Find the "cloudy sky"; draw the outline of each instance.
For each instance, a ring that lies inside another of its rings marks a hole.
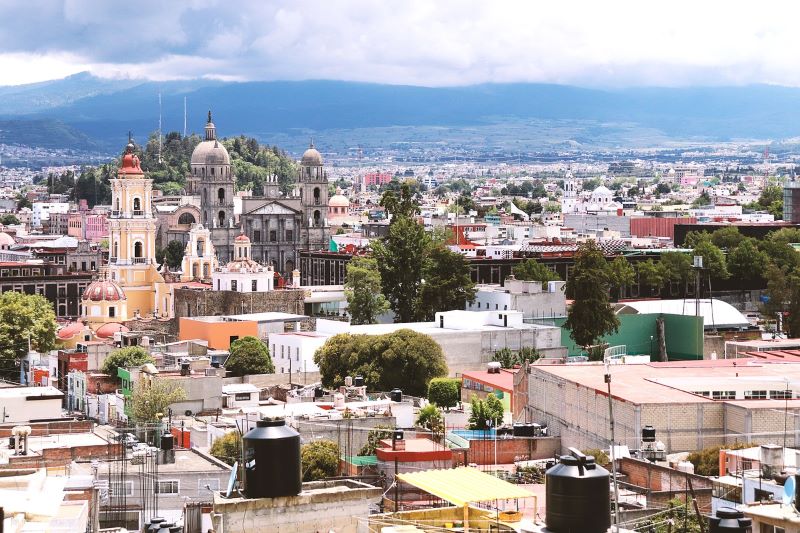
[[[435,86],[495,82],[544,82],[599,86],[664,85],[668,86],[764,83],[800,86],[800,31],[800,3],[784,1],[747,2],[702,0],[658,2],[647,1],[493,0],[273,0],[0,0],[0,86],[59,78],[85,70],[101,76],[143,78],[158,80],[206,77],[230,80],[266,80],[331,79]]]

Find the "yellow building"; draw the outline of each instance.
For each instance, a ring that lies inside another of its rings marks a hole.
[[[101,274],[101,279],[89,286],[83,296],[83,317],[93,329],[110,322],[119,323],[138,317],[169,317],[171,310],[171,294],[157,267],[155,256],[156,219],[152,209],[152,181],[143,174],[138,157],[133,153],[134,146],[131,141],[126,148],[116,179],[111,180],[112,194],[112,210],[109,220],[109,262],[107,273]],[[114,308],[113,313],[109,308],[112,304]]]

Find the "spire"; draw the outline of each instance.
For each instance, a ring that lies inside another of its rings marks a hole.
[[[208,118],[207,123],[205,127],[205,140],[207,141],[216,140],[216,135],[215,126],[212,121],[212,117],[210,109],[208,112]]]
[[[313,141],[313,137],[310,138],[310,143],[309,148],[311,149],[315,148]]]

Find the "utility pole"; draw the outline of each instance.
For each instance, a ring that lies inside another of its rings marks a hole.
[[[614,490],[614,513],[615,517],[613,531],[619,532],[619,496],[616,466],[615,459],[615,436],[613,410],[613,404],[611,392],[611,378],[610,363],[607,359],[606,366],[605,381],[607,385],[608,397],[610,432],[610,455],[612,470],[612,474]]]

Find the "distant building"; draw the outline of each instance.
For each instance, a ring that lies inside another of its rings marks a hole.
[[[800,224],[800,181],[795,181],[793,180],[785,182],[783,192],[783,220],[792,224]]]
[[[34,202],[32,205],[32,213],[31,226],[35,228],[41,228],[45,222],[49,221],[51,213],[67,213],[70,207],[69,203],[61,202]],[[67,229],[65,225],[63,229]]]
[[[475,301],[467,304],[467,311],[504,311],[509,310],[522,312],[525,318],[566,317],[566,310],[565,281],[554,281],[543,284],[541,282],[517,280],[511,277],[506,279],[504,286],[494,285],[480,285],[476,287]]]

